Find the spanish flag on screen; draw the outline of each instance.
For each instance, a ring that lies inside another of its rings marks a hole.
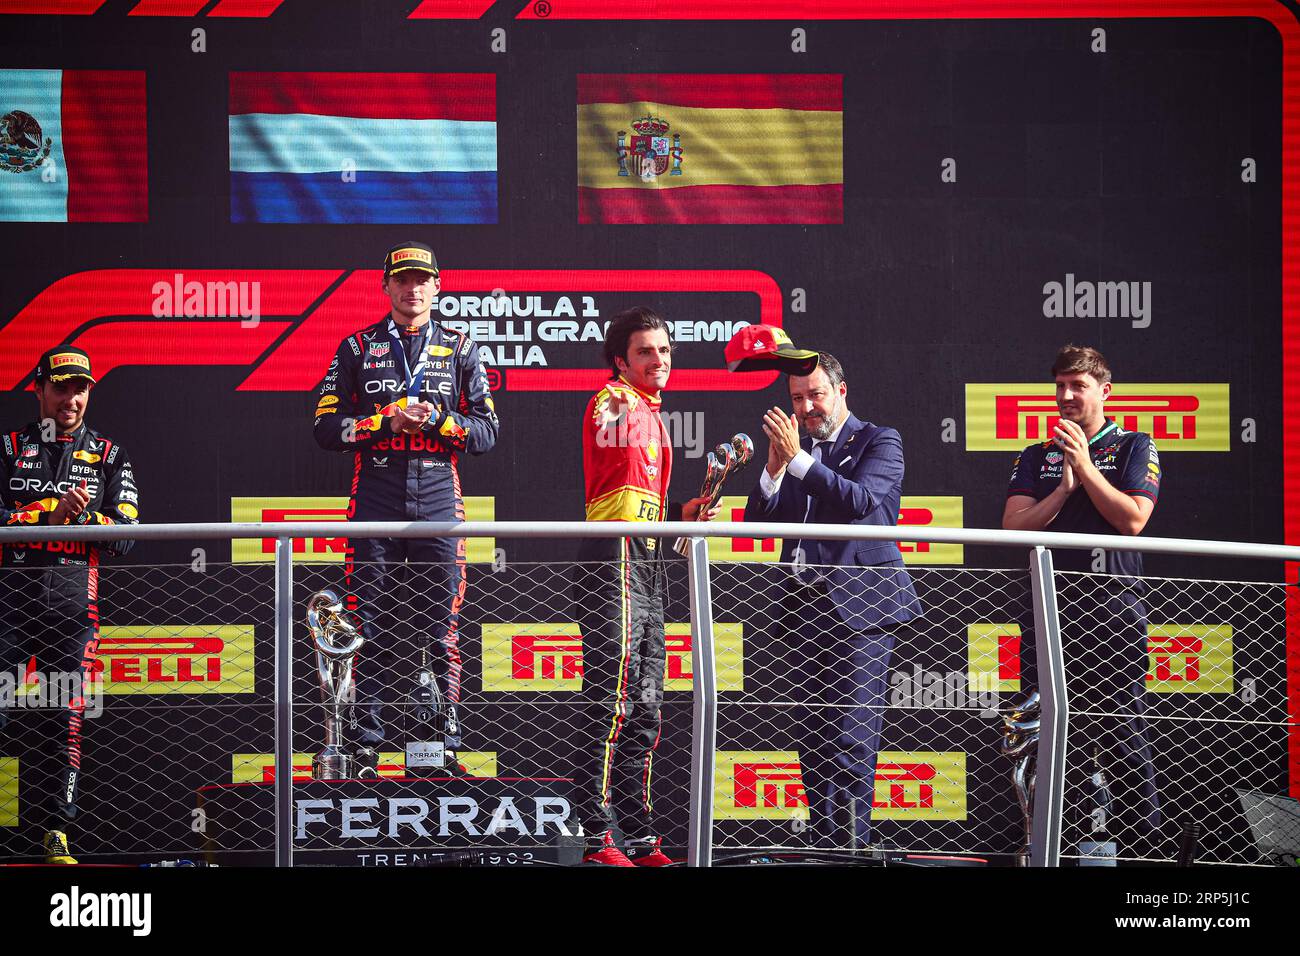
[[[60,222],[142,222],[148,219],[147,160],[148,154],[145,79],[144,71],[88,70],[0,70],[0,220]]]
[[[495,75],[491,74],[359,73],[230,73],[229,129],[232,221],[296,223],[493,223],[497,222],[497,139]]]
[[[842,76],[837,74],[660,75],[648,74],[579,74],[577,96],[579,220],[583,223],[839,223],[843,221],[843,143]]]

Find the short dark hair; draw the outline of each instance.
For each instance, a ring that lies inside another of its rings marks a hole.
[[[604,359],[611,369],[611,379],[617,379],[620,373],[615,358],[621,358],[626,362],[630,339],[636,331],[662,329],[668,337],[671,346],[671,333],[666,321],[655,311],[646,306],[636,306],[617,313],[612,319],[605,334],[604,345]]]
[[[845,380],[843,370],[839,361],[829,352],[819,352],[817,367],[822,368],[831,386],[836,387]]]
[[[1082,373],[1091,374],[1101,385],[1110,382],[1112,377],[1110,368],[1104,356],[1096,348],[1067,344],[1058,351],[1052,367],[1052,377],[1067,373]]]

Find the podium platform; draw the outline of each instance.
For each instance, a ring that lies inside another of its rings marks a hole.
[[[523,865],[577,865],[583,856],[577,816],[569,800],[569,778],[445,777],[383,777],[377,780],[293,781],[292,833],[294,865],[346,866]],[[274,862],[275,784],[270,781],[209,785],[196,790],[196,808],[202,820],[206,861],[220,865],[269,865]]]

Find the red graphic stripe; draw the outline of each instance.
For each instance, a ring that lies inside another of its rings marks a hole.
[[[208,14],[211,17],[229,17],[262,18],[271,16],[279,7],[284,0],[221,0]]]
[[[62,99],[62,123],[68,191],[68,222],[143,222],[148,220],[147,157],[147,132],[144,71],[93,71],[71,70],[63,72]]]
[[[577,104],[651,102],[685,107],[714,108],[788,109],[831,111],[842,111],[842,75],[836,74],[578,74]]]
[[[449,609],[449,619],[443,643],[447,661],[447,696],[450,704],[460,704],[463,663],[459,647],[459,615],[465,600],[467,581],[467,543],[465,538],[458,538],[456,544],[456,558],[455,562],[456,588]],[[452,452],[450,461],[453,482],[454,518],[458,521],[465,521],[465,512],[458,466],[458,456]]]
[[[568,369],[512,368],[505,372],[507,388],[511,391],[599,391],[609,380],[609,369]],[[777,379],[778,372],[755,372],[733,373],[723,370],[673,368],[668,391],[738,391],[761,390]]]
[[[578,187],[579,222],[586,224],[837,224],[843,222],[843,183],[821,185],[752,186],[730,185],[688,186],[654,189],[635,186],[606,188]]]
[[[1130,2],[1126,0],[1100,0],[1093,2],[1023,0],[995,3],[965,0],[819,0],[815,3],[796,0],[678,0],[672,3],[646,3],[635,6],[614,0],[550,0],[546,4],[530,3],[517,15],[517,19],[584,20],[782,20],[807,21],[868,20],[1123,18],[1217,17],[1227,16],[1260,17],[1273,22],[1288,15],[1283,6],[1264,0],[1223,0],[1219,2]]]
[[[72,342],[78,332],[95,319],[120,316],[139,317],[155,315],[155,302],[166,295],[175,314],[174,287],[176,283],[256,283],[259,290],[261,315],[300,315],[339,275],[338,271],[120,269],[88,271],[61,278],[40,293],[0,330],[0,389],[13,390],[30,377],[41,354],[55,345]],[[208,339],[219,335],[236,349],[249,332],[237,318],[208,324]],[[202,349],[191,348],[188,364],[204,365],[209,359]],[[152,343],[157,336],[158,324],[154,323],[143,341]],[[329,357],[318,368],[308,388],[317,383]],[[122,340],[135,348],[137,357],[144,354],[141,343]],[[119,320],[108,318],[103,325],[108,328],[120,328]],[[190,327],[187,321],[185,335],[177,334],[176,340],[186,340]],[[169,328],[176,329],[170,319],[159,319]]]
[[[94,14],[107,0],[0,0],[0,14],[14,14],[89,15]]]
[[[129,16],[167,17],[196,17],[211,0],[141,0],[129,13]]]
[[[441,275],[443,294],[487,293],[498,287],[516,294],[543,292],[583,293],[617,291],[754,293],[759,299],[758,322],[780,327],[783,323],[781,292],[770,275],[754,270],[502,270],[444,270]],[[325,302],[302,322],[282,345],[239,386],[239,390],[280,391],[308,391],[318,383],[340,339],[381,318],[391,306],[380,288],[380,269],[353,272]],[[509,373],[509,388],[527,390],[597,390],[608,377],[608,370],[511,369]],[[721,369],[674,371],[672,387],[705,390],[759,390],[777,378],[778,372],[733,374]],[[39,350],[31,359],[28,372],[40,355]],[[582,381],[581,385],[563,384],[570,381]],[[4,369],[4,359],[0,357],[0,374]]]
[[[437,119],[472,121],[496,121],[495,75],[479,73],[407,73],[313,72],[291,73],[248,72],[230,74],[230,113],[303,113],[360,118]]]
[[[216,365],[246,365],[256,360],[291,324],[285,321],[261,321],[254,327],[242,328],[236,320],[186,320],[184,334],[158,335],[159,323],[146,321],[109,323],[93,326],[72,343],[94,356],[95,374],[101,379],[118,366],[141,365],[159,366]],[[143,342],[149,342],[147,349],[140,347]]]
[[[408,19],[480,19],[492,5],[495,0],[424,0],[409,14]]]
[[[381,289],[382,270],[355,271],[333,291],[325,302],[308,316],[288,339],[238,387],[243,391],[308,391],[319,382],[340,341],[362,328],[379,320],[389,310],[390,302]]]

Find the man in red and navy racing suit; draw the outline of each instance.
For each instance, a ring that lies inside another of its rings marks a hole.
[[[44,847],[47,863],[75,863],[68,850],[66,832],[78,810],[76,801],[81,768],[87,689],[97,670],[99,634],[98,575],[100,552],[117,556],[128,552],[133,541],[107,542],[12,542],[0,546],[0,668],[6,675],[22,669],[33,654],[47,680],[55,674],[77,674],[81,684],[62,708],[58,745],[42,737],[20,756],[24,785],[49,796]],[[36,371],[36,389],[42,419],[0,437],[0,526],[20,526],[137,524],[138,493],[124,448],[87,427],[83,420],[93,379],[89,357],[80,349],[64,345],[43,355]],[[6,714],[0,706],[0,728],[4,727]]]
[[[383,286],[392,303],[392,315],[342,341],[320,388],[313,435],[323,449],[354,453],[355,465],[349,519],[359,521],[438,521],[465,520],[457,462],[460,453],[481,454],[494,447],[499,425],[476,343],[431,321],[431,312],[440,286],[436,260],[427,244],[407,242],[390,249],[385,258]],[[465,595],[466,544],[464,538],[354,539],[350,543],[348,577],[367,642],[356,666],[358,763],[364,775],[373,775],[380,746],[389,738],[384,721],[385,695],[393,695],[399,682],[415,675],[415,649],[400,654],[406,665],[399,668],[398,635],[420,635],[431,642],[431,663],[441,700],[449,769],[455,770],[460,731],[458,716],[462,665],[458,637],[458,617]]]
[[[1071,718],[1072,733],[1090,745],[1082,749],[1088,775],[1100,768],[1109,782],[1103,803],[1116,802],[1107,831],[1121,837],[1151,834],[1163,823],[1156,783],[1150,725],[1146,719],[1147,627],[1142,555],[1138,552],[1107,550],[1104,574],[1058,576],[1056,582],[1072,701],[1083,715]],[[1002,523],[1005,529],[1135,536],[1146,526],[1159,496],[1161,466],[1155,444],[1146,433],[1127,431],[1104,416],[1104,403],[1111,391],[1111,373],[1103,355],[1094,349],[1067,345],[1059,351],[1053,366],[1060,419],[1051,440],[1027,447],[1015,461]],[[1094,572],[1092,552],[1053,548],[1054,571]],[[1028,688],[1038,683],[1032,633],[1024,626],[1022,686]],[[1088,820],[1101,791],[1094,785],[1081,785],[1085,796],[1074,801],[1086,828],[1098,827],[1100,820]],[[1112,716],[1088,717],[1088,711],[1101,711]]]
[[[653,759],[659,741],[666,655],[664,607],[665,573],[662,541],[650,537],[585,538],[580,546],[574,596],[583,649],[583,698],[597,715],[594,724],[581,725],[573,775],[575,802],[582,816],[588,864],[661,866],[672,861],[660,850],[660,834],[655,830],[651,794]],[[605,356],[614,373],[610,382],[588,401],[583,420],[583,441],[586,519],[592,521],[696,520],[708,499],[703,497],[670,507],[667,497],[672,465],[672,446],[660,417],[661,395],[671,369],[671,346],[665,321],[650,309],[637,307],[615,315],[605,335]],[[704,514],[711,520],[718,508]]]

